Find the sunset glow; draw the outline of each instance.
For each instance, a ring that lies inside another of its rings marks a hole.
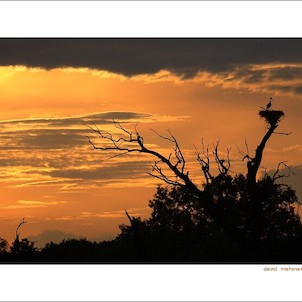
[[[0,111],[0,167],[1,171],[0,188],[0,237],[12,240],[19,221],[24,216],[27,222],[21,229],[22,236],[37,236],[47,230],[58,231],[98,241],[113,239],[119,233],[118,224],[127,223],[125,209],[134,216],[149,217],[148,201],[152,198],[159,180],[148,175],[151,169],[152,157],[136,154],[113,157],[116,153],[95,151],[89,143],[87,136],[93,138],[96,144],[103,144],[87,127],[95,125],[118,136],[122,132],[114,127],[113,120],[118,121],[130,131],[136,126],[150,148],[169,156],[171,145],[149,129],[166,136],[168,128],[177,139],[187,160],[187,168],[196,184],[201,187],[204,180],[196,159],[195,148],[202,150],[202,140],[212,150],[213,144],[220,140],[219,150],[222,156],[226,154],[227,148],[231,148],[232,173],[246,173],[246,166],[238,149],[246,151],[245,138],[251,155],[267,129],[258,115],[259,108],[265,107],[270,97],[274,97],[273,107],[284,111],[286,115],[277,131],[288,133],[293,132],[289,135],[274,135],[267,145],[260,172],[275,170],[280,161],[285,161],[296,174],[283,180],[293,185],[301,199],[302,193],[298,185],[302,176],[302,140],[301,127],[302,57],[294,62],[281,58],[277,60],[250,60],[253,62],[233,62],[223,70],[199,67],[192,71],[191,63],[184,67],[164,65],[145,71],[136,70],[123,72],[122,68],[99,68],[80,62],[81,66],[73,66],[68,63],[50,67],[38,62],[35,67],[30,61],[16,64],[13,59],[10,63],[0,61]],[[119,60],[124,61],[122,41]],[[1,47],[5,47],[6,41],[0,40]]]

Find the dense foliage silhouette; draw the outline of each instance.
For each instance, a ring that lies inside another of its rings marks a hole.
[[[225,229],[205,215],[198,199],[185,188],[181,187],[158,187],[153,199],[149,202],[152,212],[150,219],[140,222],[140,228],[148,254],[146,259],[150,261],[226,262],[266,262],[275,261],[280,262],[301,261],[302,244],[302,228],[300,218],[295,212],[294,204],[297,198],[293,189],[275,184],[269,175],[257,182],[257,189],[261,198],[259,202],[260,210],[256,217],[252,217],[247,190],[247,181],[245,176],[239,175],[234,177],[218,175],[211,184],[204,187],[203,197],[215,202],[215,208],[225,223]],[[131,239],[131,226],[123,225],[118,239],[126,241]]]

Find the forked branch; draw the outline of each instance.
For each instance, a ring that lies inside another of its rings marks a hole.
[[[197,160],[201,167],[203,173],[205,177],[207,185],[209,185],[211,182],[213,178],[210,172],[210,168],[209,149],[209,145],[205,150],[204,142],[202,138],[202,148],[203,156],[201,156],[201,154],[197,149],[195,145],[194,147],[195,149],[195,153],[197,157]]]
[[[219,171],[221,175],[225,175],[229,172],[230,166],[230,153],[231,149],[228,148],[226,153],[227,157],[226,159],[221,159],[219,156],[218,152],[218,148],[220,141],[218,141],[214,147],[214,149],[213,154],[216,162],[218,166]]]
[[[286,163],[285,161],[281,161],[281,163],[280,161],[275,172],[273,175],[272,180],[274,181],[280,178],[289,177],[291,173],[292,174],[295,174],[291,169]],[[282,165],[283,167],[288,169],[289,173],[290,174],[279,174],[280,170],[280,168]]]

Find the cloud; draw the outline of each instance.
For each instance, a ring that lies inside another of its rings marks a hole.
[[[51,171],[41,172],[41,174],[45,174],[50,176],[54,178],[79,179],[90,180],[97,180],[120,179],[131,179],[139,177],[147,177],[145,173],[147,170],[147,166],[151,164],[146,161],[139,161],[137,162],[122,162],[113,164],[108,167],[87,168],[81,169],[82,168],[62,169],[58,169]]]
[[[47,218],[47,220],[65,221],[78,220],[87,220],[103,218],[123,218],[127,219],[126,212],[125,214],[125,209],[121,210],[105,211],[99,213],[95,213],[86,211],[81,212],[79,215],[67,215],[51,218]],[[131,216],[145,216],[149,215],[149,208],[147,207],[145,208],[128,208],[127,211]]]
[[[25,187],[58,187],[63,191],[85,190],[102,186],[113,187],[139,186],[150,182],[147,173],[150,169],[150,162],[145,160],[139,160],[136,158],[127,158],[123,157],[123,161],[116,161],[118,160],[108,161],[101,160],[98,156],[93,161],[91,158],[83,156],[79,162],[71,154],[66,161],[58,153],[57,158],[50,161],[46,158],[45,160],[46,164],[43,166],[32,167],[30,158],[23,162],[23,164],[27,163],[28,167],[19,168],[17,165],[15,169],[11,166],[7,166],[2,172],[2,179],[12,187],[20,188]],[[11,207],[15,208],[30,207],[43,207],[50,203],[31,204],[20,203]],[[99,166],[103,163],[106,166]],[[15,163],[12,159],[11,163]]]
[[[86,139],[84,130],[70,129],[31,129],[29,130],[25,130],[9,131],[0,133],[0,150],[6,150],[37,149],[44,149],[48,150],[55,149],[70,149],[71,147],[82,146],[85,144]]]
[[[99,213],[85,212],[81,212],[80,217],[80,218],[84,219],[89,218],[125,218],[126,216],[125,210],[118,210],[114,211],[106,211]],[[146,214],[146,209],[140,208],[131,208],[126,211],[132,216],[145,216]]]
[[[54,220],[61,221],[68,221],[77,219],[79,219],[69,215],[64,215],[66,216],[62,216],[54,218]]]
[[[200,71],[206,71],[218,73],[233,69],[237,66],[248,64],[260,64],[280,62],[289,63],[302,63],[302,39],[281,39],[276,39],[0,39],[0,65],[24,65],[32,67],[39,67],[49,69],[61,67],[82,67],[105,70],[129,76],[155,73],[161,70],[168,70],[190,78]]]
[[[149,170],[149,162],[133,157],[131,159],[126,156],[116,158],[109,162],[109,158],[117,154],[111,151],[96,152],[88,142],[87,135],[94,139],[96,144],[100,144],[96,134],[84,124],[97,123],[100,129],[111,127],[114,135],[121,130],[113,126],[113,119],[117,119],[127,126],[132,127],[126,124],[137,122],[146,123],[174,121],[182,121],[188,117],[182,116],[174,116],[136,112],[128,112],[118,111],[116,112],[98,112],[77,116],[54,118],[33,118],[6,120],[0,121],[1,126],[0,133],[0,165],[1,173],[0,180],[5,182],[14,187],[45,186],[54,186],[59,187],[63,190],[73,190],[83,186],[87,188],[94,184],[109,186],[130,185],[129,179],[139,178],[135,185],[145,182],[147,176],[145,172]],[[18,208],[26,206],[23,204],[17,204],[12,206]],[[34,207],[43,206],[37,204],[30,206]]]
[[[175,116],[156,114],[137,112],[115,111],[110,112],[100,112],[76,116],[69,117],[49,118],[30,118],[20,119],[0,120],[1,127],[4,127],[4,130],[2,130],[5,134],[5,129],[11,127],[17,127],[23,129],[23,128],[27,129],[30,128],[37,131],[41,131],[45,129],[45,128],[50,129],[54,128],[55,129],[59,128],[61,130],[63,129],[67,132],[73,130],[77,130],[86,129],[85,125],[95,124],[98,125],[106,125],[111,124],[115,121],[123,123],[132,122],[130,123],[143,122],[160,122],[181,121],[188,118],[188,116]],[[73,128],[70,130],[66,130],[71,127]]]
[[[16,204],[14,204],[0,207],[0,208],[5,209],[9,209],[28,208],[35,208],[46,207],[54,205],[63,204],[68,203],[65,201],[60,201],[48,202],[40,201],[24,200],[20,200],[16,202],[18,203]]]
[[[3,127],[0,131],[0,150],[22,150],[43,149],[47,150],[62,149],[68,149],[87,145],[87,125],[113,125],[114,120],[118,121],[124,124],[138,122],[150,122],[159,121],[164,122],[169,121],[179,121],[188,118],[183,116],[173,116],[134,112],[103,112],[71,117],[51,118],[32,118],[24,119],[4,120],[0,121],[1,126]],[[1,158],[0,163],[1,166]]]
[[[0,121],[0,124],[6,126],[11,124],[18,125],[38,126],[51,127],[64,127],[79,126],[79,125],[83,126],[90,123],[97,124],[112,124],[113,120],[122,121],[134,121],[151,117],[151,114],[146,113],[132,112],[120,112],[101,112],[83,115],[69,117],[53,118],[34,118],[20,119],[4,120]]]
[[[302,67],[301,65],[297,66],[290,66],[284,65],[286,66],[281,66],[277,68],[272,68],[270,71],[269,78],[267,79],[272,80],[294,80],[298,78],[302,79]]]
[[[302,85],[299,85],[294,88],[294,92],[298,94],[302,94]]]
[[[283,152],[298,152],[302,154],[302,144],[294,144],[296,145],[291,145],[282,149]],[[280,151],[279,149],[278,151]]]
[[[127,217],[125,211],[125,209],[121,210],[107,211],[104,211],[100,213],[85,212],[81,212],[79,217],[77,218],[80,219],[100,218],[125,218]],[[144,216],[148,215],[145,210],[149,208],[128,208],[127,211],[131,216]]]
[[[225,88],[235,89],[261,93],[282,94],[289,94],[293,95],[302,93],[302,64],[285,64],[273,63],[271,64],[265,64],[261,65],[257,64],[250,64],[239,66],[235,66],[233,70],[229,70],[218,74],[208,73],[200,73],[193,79],[196,81],[205,82],[207,87],[212,87],[217,86]]]
[[[82,212],[81,215],[82,218],[90,218],[94,217],[101,218],[124,218],[125,216],[125,212],[124,210],[121,210],[117,211],[107,211],[100,213],[95,214],[95,213],[86,212]]]

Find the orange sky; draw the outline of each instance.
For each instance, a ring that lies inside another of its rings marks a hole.
[[[220,152],[225,152],[227,147],[231,147],[232,171],[245,173],[245,167],[236,145],[243,149],[245,137],[252,155],[267,127],[257,114],[259,108],[267,104],[270,96],[275,97],[274,108],[284,110],[287,115],[277,131],[293,133],[289,136],[274,135],[268,143],[261,167],[262,171],[276,168],[278,162],[285,160],[297,173],[288,182],[299,183],[301,174],[301,95],[285,88],[299,83],[295,77],[281,78],[271,76],[275,71],[302,67],[297,64],[276,64],[253,65],[222,74],[201,71],[189,79],[165,70],[154,73],[127,76],[107,71],[85,68],[60,68],[48,69],[19,66],[0,66],[0,100],[1,104],[0,121],[0,171],[0,237],[12,240],[19,221],[24,216],[27,222],[21,229],[21,236],[37,235],[47,230],[59,230],[66,233],[97,240],[112,239],[118,232],[118,224],[128,222],[123,210],[146,219],[149,214],[148,201],[155,192],[156,185],[159,181],[147,175],[150,170],[150,157],[134,155],[108,159],[113,155],[93,150],[85,137],[90,134],[85,125],[94,122],[101,128],[117,132],[112,123],[113,117],[132,130],[135,123],[151,148],[168,155],[170,146],[153,133],[150,128],[166,135],[168,128],[174,134],[186,156],[191,175],[199,186],[203,180],[194,156],[194,144],[201,149],[201,139],[211,147],[220,137]],[[264,81],[247,81],[260,70]]]

